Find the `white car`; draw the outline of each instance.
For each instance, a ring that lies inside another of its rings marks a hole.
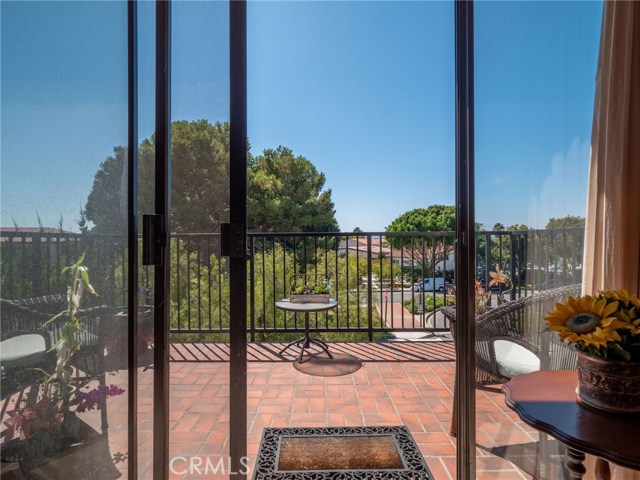
[[[422,282],[418,282],[414,284],[413,289],[415,292],[426,291],[432,291],[444,292],[445,288],[445,279],[442,277],[437,277],[435,278],[425,278]]]

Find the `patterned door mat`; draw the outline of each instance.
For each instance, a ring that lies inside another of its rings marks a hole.
[[[365,479],[374,478],[382,480],[432,480],[433,478],[413,438],[405,426],[390,426],[388,427],[338,427],[316,428],[265,428],[262,439],[254,473],[253,480],[326,480]]]

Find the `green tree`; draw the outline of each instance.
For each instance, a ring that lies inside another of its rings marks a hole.
[[[398,217],[386,228],[386,232],[451,232],[455,230],[455,206],[432,205],[426,208],[419,208],[406,212]],[[435,264],[447,258],[454,248],[453,235],[441,235],[433,237],[427,236],[412,237],[388,236],[387,241],[393,249],[404,249],[413,259],[421,264],[422,269],[428,268],[431,261],[435,257],[436,261],[430,268],[435,269]]]
[[[514,224],[507,227],[506,230],[511,231],[526,231],[530,230],[530,227],[525,224]]]
[[[123,227],[126,223],[126,218],[127,173],[125,169],[126,161],[126,147],[115,147],[113,154],[106,158],[95,175],[93,186],[79,220],[86,231],[88,220],[94,224],[92,231],[96,233],[106,233],[122,231]]]
[[[213,124],[205,120],[173,122],[171,137],[171,229],[177,233],[209,233],[218,231],[219,223],[228,221],[229,203],[229,124],[217,122]],[[291,150],[281,146],[274,150],[265,150],[262,155],[249,159],[248,170],[249,189],[248,194],[248,228],[264,231],[338,231],[330,189],[324,189],[325,177],[310,161],[301,156],[294,156]],[[79,220],[86,230],[90,221],[93,225],[91,233],[109,233],[121,231],[126,222],[127,173],[125,168],[127,153],[125,147],[115,147],[113,154],[105,159],[95,176],[93,186]],[[139,149],[139,211],[145,213],[153,212],[155,135],[141,142]]]
[[[546,286],[557,286],[579,282],[582,275],[582,258],[584,246],[584,239],[585,217],[569,215],[548,220],[544,230],[536,232],[535,243],[543,248],[535,249],[535,263],[544,267],[547,271]]]
[[[523,236],[515,236],[510,232],[529,231],[529,226],[522,224],[514,224],[506,227],[500,223],[496,223],[492,229],[496,232],[506,232],[491,236],[491,258],[488,267],[488,271],[495,271],[496,265],[500,264],[500,268],[510,272],[512,258],[511,257],[513,242],[513,251],[516,258],[513,259],[517,266],[520,265],[523,269],[526,262],[524,258],[524,248],[526,240]],[[485,254],[483,241],[482,250],[477,254],[483,259]]]
[[[550,218],[545,227],[545,229],[577,228],[584,228],[586,222],[584,217],[569,215],[564,217]]]
[[[205,120],[173,122],[171,136],[171,172],[172,232],[204,233],[216,231],[219,224],[227,219],[229,204],[228,179],[229,171],[229,124],[219,122],[212,124]],[[122,225],[126,224],[126,196],[127,192],[126,149],[122,147],[114,147],[114,153],[104,161],[95,176],[93,186],[84,209],[86,219],[94,223],[93,233],[105,233],[122,230]],[[155,139],[154,135],[140,143],[138,156],[139,166],[139,211],[146,213],[153,212],[154,187]]]
[[[372,275],[376,276],[381,284],[386,285],[391,285],[396,278],[401,278],[404,272],[403,268],[396,262],[392,262],[387,259],[383,259],[377,260],[377,259],[372,262]]]
[[[293,232],[300,231],[307,232],[322,231],[331,232],[338,231],[338,224],[335,217],[335,211],[330,189],[324,190],[325,175],[317,170],[313,164],[303,156],[295,156],[291,150],[282,146],[275,149],[265,149],[263,154],[250,159],[248,173],[249,186],[248,199],[248,229],[259,231]]]
[[[404,213],[391,222],[385,231],[392,232],[443,232],[455,230],[455,206],[432,205],[426,208],[418,208]]]

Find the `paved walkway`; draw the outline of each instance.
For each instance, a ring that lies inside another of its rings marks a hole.
[[[394,329],[393,334],[396,339],[410,341],[423,339],[438,340],[445,340],[450,341],[451,337],[448,332],[428,333],[417,331],[414,332],[406,331],[407,328],[424,328],[426,322],[426,327],[442,327],[446,325],[444,317],[441,313],[436,312],[435,318],[430,316],[430,311],[422,315],[414,315],[401,303],[376,303],[375,308],[387,327]]]

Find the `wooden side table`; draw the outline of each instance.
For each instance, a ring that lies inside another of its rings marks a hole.
[[[598,457],[596,464],[596,479],[601,480],[609,480],[611,476],[608,461],[633,470],[640,470],[640,416],[617,415],[599,411],[583,405],[577,402],[576,388],[578,383],[576,371],[540,371],[515,377],[503,386],[506,404],[517,413],[524,422],[538,430],[549,434],[565,444],[567,448],[567,467],[573,480],[581,480],[587,471],[584,465],[585,453]]]

